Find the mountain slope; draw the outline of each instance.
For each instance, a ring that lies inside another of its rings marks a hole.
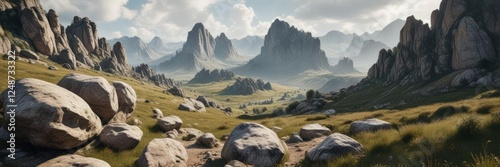
[[[242,56],[253,57],[257,56],[260,52],[261,48],[264,44],[264,40],[262,37],[258,36],[247,36],[241,39],[233,39],[231,40],[236,51],[242,55]]]
[[[361,36],[365,39],[371,39],[376,41],[380,41],[388,46],[393,47],[397,45],[399,41],[400,35],[399,33],[405,23],[405,21],[401,19],[397,19],[392,22],[386,26],[381,30],[375,32],[371,34],[366,33]]]

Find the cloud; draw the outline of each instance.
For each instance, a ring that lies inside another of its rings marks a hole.
[[[150,31],[145,28],[139,27],[141,28],[132,27],[130,27],[126,30],[128,30],[128,34],[131,36],[137,36],[141,37],[142,40],[148,42],[153,39],[155,35],[154,33]]]
[[[131,19],[135,15],[136,11],[128,9],[125,5],[127,4],[128,0],[45,0],[41,2],[45,9],[53,9],[57,11],[62,20],[71,20],[75,16],[88,17],[94,21],[111,22],[116,20],[120,18],[124,18]]]
[[[115,38],[119,38],[123,37],[122,33],[120,31],[116,31],[112,33],[112,37]]]

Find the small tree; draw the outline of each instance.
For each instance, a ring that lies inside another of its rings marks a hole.
[[[308,100],[314,97],[315,97],[315,91],[311,89],[312,90],[307,91],[306,94],[306,99],[308,99]]]

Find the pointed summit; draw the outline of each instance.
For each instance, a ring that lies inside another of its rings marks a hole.
[[[216,36],[215,43],[216,43],[215,54],[216,58],[223,61],[225,60],[238,58],[239,56],[238,54],[233,47],[232,41],[228,39],[224,33],[221,33],[217,38]]]

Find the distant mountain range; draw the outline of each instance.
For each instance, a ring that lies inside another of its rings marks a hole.
[[[264,38],[259,36],[247,36],[241,39],[233,39],[231,40],[236,51],[242,55],[242,56],[253,57],[257,56],[260,52],[261,47],[264,45]]]

